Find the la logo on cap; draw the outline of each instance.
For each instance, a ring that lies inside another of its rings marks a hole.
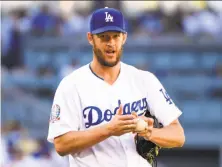
[[[105,12],[105,17],[106,15],[105,20],[107,22],[113,22],[113,16],[112,16],[107,12]],[[104,7],[107,8],[109,7]]]

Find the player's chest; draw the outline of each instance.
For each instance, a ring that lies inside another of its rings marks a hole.
[[[85,124],[85,127],[88,128],[110,121],[116,113],[119,108],[119,105],[122,104],[123,108],[123,114],[131,114],[131,112],[135,111],[139,115],[140,115],[147,109],[148,105],[147,100],[147,96],[146,91],[144,91],[135,86],[131,85],[121,84],[113,86],[111,86],[104,84],[100,84],[102,85],[94,86],[90,86],[84,89],[80,90],[79,94],[80,96],[82,109],[81,113]]]

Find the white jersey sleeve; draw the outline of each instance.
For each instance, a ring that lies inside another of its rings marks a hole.
[[[149,71],[145,77],[145,82],[147,86],[148,90],[147,100],[151,114],[155,116],[158,120],[160,122],[164,125],[162,126],[166,126],[168,125],[179,117],[182,113],[174,103],[165,89],[161,83],[156,76],[152,73],[149,73]]]
[[[53,143],[55,137],[62,135],[70,131],[78,131],[79,127],[79,112],[81,108],[80,107],[80,101],[75,86],[70,82],[68,78],[64,78],[59,85],[56,91],[53,102],[50,117],[49,126],[48,137],[48,141]]]

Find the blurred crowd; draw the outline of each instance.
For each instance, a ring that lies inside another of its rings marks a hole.
[[[175,11],[173,11],[170,15],[165,12],[161,6],[151,9],[140,12],[136,17],[132,17],[126,13],[125,15],[127,24],[128,32],[133,35],[137,35],[141,36],[145,34],[147,36],[153,36],[165,34],[170,33],[182,33],[193,36],[193,35],[206,34],[210,35],[215,36],[222,33],[222,13],[215,10],[209,6],[196,10],[185,10],[183,4],[178,4]],[[88,10],[78,9],[75,5],[72,13],[68,15],[60,11],[56,11],[51,8],[47,4],[43,4],[36,10],[31,10],[31,8],[17,8],[9,11],[6,13],[3,9],[2,16],[2,35],[9,36],[8,33],[13,29],[15,29],[21,33],[28,33],[35,36],[40,36],[44,35],[53,36],[61,36],[73,34],[79,34],[84,33],[88,31],[88,23],[90,15],[94,8],[92,7]],[[125,8],[119,4],[120,5],[115,7],[119,9]]]
[[[85,37],[85,33],[89,30],[89,20],[91,12],[96,8],[93,6],[87,10],[78,9],[78,7],[74,6],[72,12],[68,15],[59,10],[59,9],[55,11],[50,5],[42,4],[35,11],[31,8],[14,8],[11,10],[1,10],[1,40],[2,48],[1,52],[2,60],[2,64],[9,69],[16,67],[23,67],[23,56],[22,49],[23,47],[22,38],[26,35],[32,36],[38,38],[49,36],[53,37],[70,36],[75,37],[80,36]],[[136,17],[133,17],[126,13],[125,12],[126,20],[126,26],[130,36],[138,39],[143,38],[153,38],[166,35],[175,36],[179,34],[193,39],[197,39],[201,36],[206,36],[210,39],[221,39],[222,33],[222,11],[220,12],[207,5],[204,7],[197,10],[185,10],[183,4],[178,4],[175,10],[169,14],[166,13],[161,6],[140,12]],[[117,3],[116,8],[120,9],[124,12],[124,7]]]
[[[1,138],[1,167],[41,167],[39,166],[46,167],[68,167],[68,159],[65,157],[61,157],[56,153],[55,149],[52,148],[46,140],[47,139],[35,139],[29,136],[28,132],[25,127],[23,127],[19,121],[8,121],[6,124],[2,125]]]

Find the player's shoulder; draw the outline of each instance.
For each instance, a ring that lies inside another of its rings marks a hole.
[[[129,77],[127,78],[129,78],[136,82],[138,84],[142,83],[146,87],[148,86],[146,85],[150,85],[148,87],[149,89],[153,89],[157,87],[161,87],[162,85],[162,84],[157,76],[152,72],[147,70],[143,70],[131,65],[123,64],[125,65],[123,65],[126,72],[125,74]]]
[[[139,77],[145,78],[147,79],[151,79],[151,80],[156,78],[156,75],[150,71],[146,70],[143,70],[136,67],[135,66],[124,63],[122,63],[122,65],[125,70],[129,75],[133,75]]]

